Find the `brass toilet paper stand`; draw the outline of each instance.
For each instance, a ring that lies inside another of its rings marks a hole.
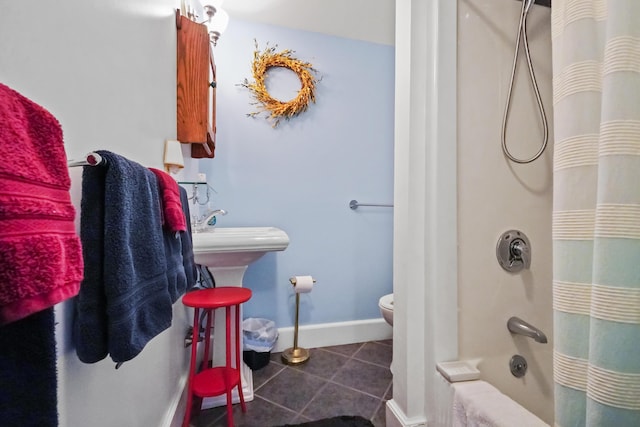
[[[293,347],[287,349],[282,352],[281,357],[282,362],[288,365],[297,365],[302,364],[308,361],[310,357],[310,353],[308,349],[298,347],[299,306],[300,294],[296,292],[295,324],[294,325],[294,343]],[[297,282],[295,276],[289,279],[291,284],[295,287]],[[313,283],[317,282],[314,278]]]

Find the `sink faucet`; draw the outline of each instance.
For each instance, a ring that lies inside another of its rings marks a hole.
[[[216,209],[206,214],[202,221],[205,224],[210,226],[214,226],[216,222],[215,219],[217,215],[222,216],[228,214],[226,213],[228,212],[223,209]]]
[[[509,331],[513,333],[523,335],[532,338],[537,342],[542,343],[547,343],[547,337],[542,331],[528,323],[517,317],[511,317],[508,321],[507,326]]]
[[[216,209],[209,212],[196,221],[195,227],[196,231],[200,231],[204,230],[207,226],[215,226],[216,222],[216,217],[226,215],[227,211],[223,209]]]

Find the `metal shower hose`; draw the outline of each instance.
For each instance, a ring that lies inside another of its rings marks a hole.
[[[503,152],[511,161],[522,164],[531,163],[540,157],[546,148],[548,141],[548,126],[544,108],[535,76],[529,48],[528,43],[526,27],[526,19],[530,8],[535,0],[522,0],[522,8],[516,42],[515,51],[506,105],[503,118],[501,138]],[[544,138],[543,142],[538,152],[532,157],[528,159],[520,159],[513,156],[509,151],[506,142],[506,129],[509,113],[515,74],[516,71],[521,35],[530,76],[543,126]]]

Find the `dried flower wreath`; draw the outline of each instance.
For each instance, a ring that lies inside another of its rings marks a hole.
[[[251,105],[259,105],[258,111],[246,114],[250,117],[255,117],[264,111],[270,114],[265,118],[273,122],[272,127],[277,127],[282,118],[288,120],[307,110],[310,103],[315,103],[315,92],[317,80],[313,74],[317,72],[310,63],[301,61],[292,56],[294,51],[288,49],[276,53],[277,45],[272,47],[266,46],[263,52],[260,51],[256,40],[252,69],[253,77],[255,81],[251,83],[246,79],[239,85],[249,89],[256,102]],[[267,90],[265,82],[268,71],[274,67],[281,67],[289,69],[297,75],[302,86],[296,97],[288,101],[281,101],[272,97]]]

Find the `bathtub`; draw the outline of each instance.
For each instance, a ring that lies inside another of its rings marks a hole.
[[[438,413],[433,425],[444,427],[515,427],[550,427],[547,423],[501,392],[497,388],[485,381],[479,380],[450,383],[436,371],[436,388]]]

